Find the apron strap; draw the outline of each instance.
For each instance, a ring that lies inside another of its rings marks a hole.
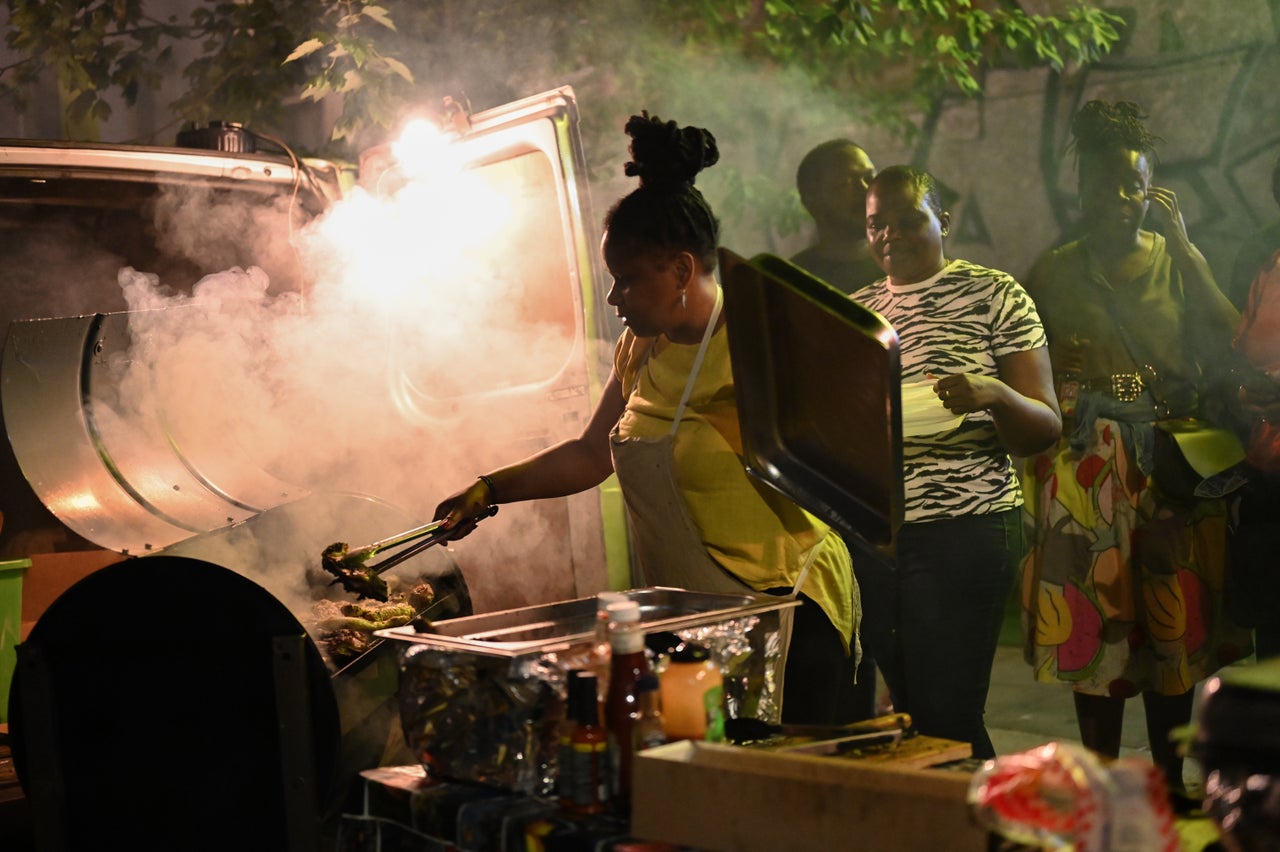
[[[721,311],[723,303],[723,291],[717,283],[714,306],[712,313],[706,327],[679,404],[675,412],[669,433],[670,437],[675,435],[692,393],[693,389]]]
[[[810,548],[794,585],[790,596],[794,598],[798,596],[804,583],[811,569],[813,562],[820,547],[821,541]]]

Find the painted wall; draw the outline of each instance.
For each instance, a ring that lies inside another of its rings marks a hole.
[[[1223,282],[1229,272],[1238,244],[1248,233],[1280,215],[1271,193],[1271,175],[1280,147],[1280,2],[1269,0],[1156,0],[1104,5],[1133,22],[1123,46],[1097,66],[1061,75],[1043,71],[995,71],[988,74],[982,99],[949,104],[926,129],[916,150],[896,152],[902,161],[924,165],[954,193],[950,204],[954,219],[950,253],[1023,276],[1039,253],[1069,232],[1077,215],[1075,163],[1066,151],[1071,116],[1080,105],[1093,98],[1134,100],[1149,112],[1148,126],[1162,139],[1154,182],[1175,190],[1192,237]],[[877,165],[889,165],[884,156],[876,156]]]
[[[1270,192],[1270,175],[1280,144],[1280,0],[1103,0],[1102,5],[1130,21],[1123,45],[1098,65],[1060,75],[1045,71],[993,70],[986,75],[984,95],[978,100],[954,99],[932,116],[921,117],[922,137],[910,148],[871,129],[851,125],[840,105],[797,90],[783,75],[746,71],[727,62],[708,79],[674,81],[643,105],[592,102],[592,86],[583,86],[581,110],[632,111],[644,107],[713,129],[721,139],[724,159],[786,187],[803,152],[823,139],[846,134],[863,142],[879,166],[909,161],[931,169],[947,189],[955,223],[950,253],[1023,275],[1038,254],[1070,231],[1076,210],[1074,162],[1065,154],[1070,116],[1081,103],[1093,97],[1134,99],[1149,111],[1152,130],[1163,138],[1156,180],[1176,191],[1193,237],[1220,277],[1225,279],[1242,237],[1280,214]],[[120,105],[102,129],[103,140],[169,143],[178,128],[165,106],[180,93],[181,75],[173,73],[159,93],[144,93],[133,110]],[[732,216],[730,193],[716,193],[716,176],[708,174],[709,198],[726,219],[724,242],[744,254],[762,250],[787,255],[806,245],[809,233],[766,234],[758,224]],[[50,84],[23,113],[0,112],[0,136],[59,137],[56,93]],[[302,148],[319,146],[336,113],[336,104],[296,106],[288,138]],[[597,207],[631,188],[620,181],[624,139],[618,134],[616,152],[587,152],[592,161],[617,157],[617,166],[595,170]],[[1030,11],[1062,11],[1072,0],[1022,0]],[[192,0],[156,0],[158,6],[184,14]],[[529,92],[562,84],[565,79],[529,80]],[[720,102],[713,106],[693,105],[693,88]],[[778,135],[778,145],[750,147],[764,132]],[[606,74],[608,69],[584,69],[583,75]],[[728,115],[751,123],[736,128]],[[0,41],[0,65],[7,59]]]

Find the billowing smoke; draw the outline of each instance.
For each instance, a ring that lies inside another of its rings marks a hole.
[[[159,408],[169,422],[206,425],[209,435],[186,435],[191,446],[227,445],[229,434],[256,465],[285,481],[315,490],[347,490],[389,497],[428,514],[444,488],[465,483],[489,452],[477,447],[512,446],[516,433],[543,431],[542,412],[524,409],[515,417],[485,419],[484,434],[472,434],[464,409],[490,397],[497,408],[519,388],[550,381],[571,360],[574,328],[572,284],[558,219],[548,222],[536,199],[523,199],[518,186],[496,186],[480,172],[448,168],[414,176],[383,196],[358,189],[293,239],[311,284],[305,293],[272,293],[268,275],[259,267],[229,269],[200,279],[190,294],[169,294],[154,275],[125,268],[120,274],[134,345],[119,382],[122,410]],[[215,206],[200,227],[202,245],[221,227],[242,228],[225,207]],[[170,242],[191,225],[195,209],[188,198]],[[552,290],[560,293],[558,305],[531,301]]]
[[[111,356],[94,382],[93,419],[126,480],[134,457],[162,456],[175,470],[179,465],[238,505],[264,510],[307,493],[365,494],[390,503],[410,519],[429,520],[438,501],[483,472],[578,433],[587,420],[589,371],[607,371],[606,346],[583,342],[581,276],[545,158],[540,152],[470,169],[447,149],[436,149],[423,168],[400,167],[369,190],[357,188],[316,221],[286,234],[278,210],[259,220],[215,202],[201,218],[200,200],[188,194],[156,205],[173,230],[160,239],[207,265],[220,244],[249,240],[269,247],[278,264],[282,247],[297,256],[306,288],[278,291],[263,267],[232,267],[203,277],[187,293],[167,286],[155,273],[127,267],[119,271],[119,288],[127,304],[130,347]],[[338,525],[329,536],[359,546],[366,530]],[[534,542],[565,533],[519,529],[520,540]]]

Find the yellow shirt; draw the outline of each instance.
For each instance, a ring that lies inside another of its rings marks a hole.
[[[723,326],[713,334],[674,442],[676,478],[690,514],[700,530],[708,552],[717,563],[755,590],[794,586],[809,550],[818,547],[802,591],[820,605],[848,643],[854,636],[861,609],[849,553],[840,536],[822,522],[746,472],[726,332]],[[639,338],[626,329],[615,348],[615,367],[628,403],[617,427],[621,438],[660,438],[669,432],[699,346],[673,343],[666,338]]]

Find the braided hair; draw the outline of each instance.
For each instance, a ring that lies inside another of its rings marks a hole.
[[[625,175],[640,177],[640,186],[618,201],[605,216],[605,226],[611,240],[624,242],[643,250],[689,251],[709,270],[714,270],[719,239],[719,223],[706,200],[694,184],[696,174],[719,161],[719,153],[714,136],[704,128],[680,127],[673,121],[664,122],[646,111],[630,117],[624,129],[631,138],[630,152],[632,159],[625,164]]]
[[[1144,122],[1147,117],[1136,103],[1121,100],[1111,103],[1099,100],[1090,100],[1082,107],[1071,122],[1072,142],[1070,147],[1074,150],[1078,162],[1082,159],[1092,159],[1103,153],[1117,149],[1135,151],[1148,156],[1154,164],[1156,157],[1155,145],[1162,140],[1149,131]]]

